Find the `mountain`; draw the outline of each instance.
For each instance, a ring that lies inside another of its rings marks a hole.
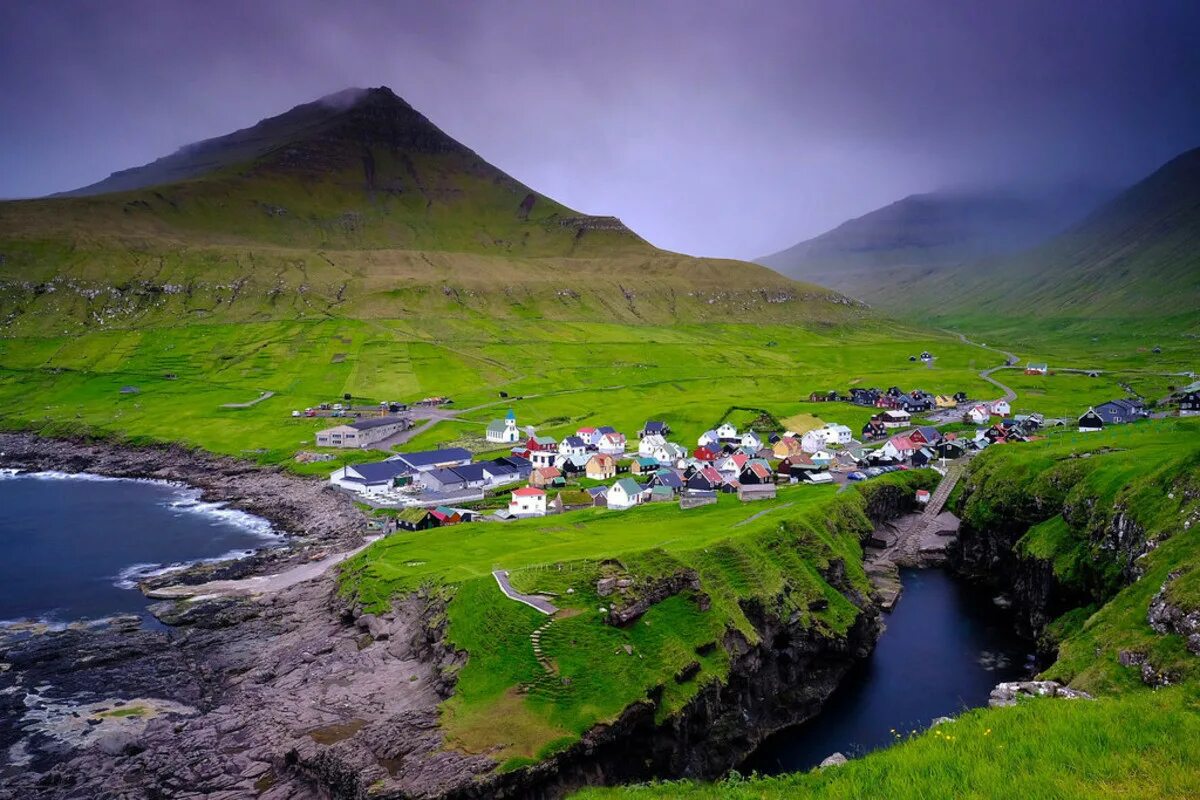
[[[169,324],[179,319],[249,320],[346,314],[380,318],[446,314],[653,321],[707,319],[750,312],[776,321],[839,321],[856,306],[838,293],[784,279],[769,270],[734,261],[692,258],[656,249],[614,217],[583,215],[524,185],[449,136],[386,87],[344,90],[222,137],[201,141],[149,164],[115,173],[101,182],[50,198],[0,203],[0,334],[80,326]]]
[[[1100,201],[1098,189],[1076,187],[1039,192],[991,191],[948,191],[913,195],[849,221],[821,235],[756,261],[790,277],[827,285],[874,303],[885,302],[907,283],[933,271],[969,265],[981,258],[1014,252],[1038,243],[1080,218]]]
[[[946,315],[964,314],[1014,318],[1027,317],[1100,320],[1148,318],[1163,326],[1172,317],[1192,328],[1200,325],[1200,180],[1200,151],[1199,147],[1182,154],[1051,240],[1016,254],[980,261],[968,271],[934,270],[911,286],[906,301],[913,310]]]

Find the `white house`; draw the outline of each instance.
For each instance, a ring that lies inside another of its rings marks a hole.
[[[827,423],[824,428],[827,444],[845,445],[850,443],[853,438],[853,431],[847,426],[836,423]]]
[[[990,417],[989,409],[983,405],[973,405],[965,414],[964,420],[972,424],[982,424],[987,422]]]
[[[641,487],[636,482],[629,478],[619,480],[609,487],[607,494],[607,507],[611,509],[627,509],[639,504],[641,496]]]
[[[543,489],[532,487],[524,487],[512,491],[509,509],[510,514],[521,517],[528,517],[545,516],[547,507],[547,495]]]
[[[763,445],[761,438],[753,431],[748,431],[741,435],[740,443],[741,447],[757,452]]]
[[[916,451],[919,446],[906,436],[893,436],[879,449],[878,454],[883,457],[898,461],[907,461]]]
[[[824,448],[827,444],[826,438],[823,429],[815,429],[809,431],[802,435],[801,440],[801,447],[804,452],[809,453],[813,453]]]
[[[496,443],[515,443],[521,440],[521,433],[517,426],[514,411],[510,408],[504,420],[494,420],[488,424],[486,431],[486,441]]]
[[[599,452],[610,455],[623,455],[625,451],[627,441],[625,435],[616,431],[602,434],[597,443],[597,448]]]
[[[661,465],[675,466],[688,456],[687,451],[681,446],[672,442],[666,442],[654,449],[650,457],[656,459]]]
[[[1003,417],[1008,417],[1011,413],[1011,407],[1008,401],[1004,399],[1000,399],[991,403],[990,408],[991,414]]]
[[[739,439],[739,434],[737,428],[728,422],[725,422],[716,428],[716,434],[720,440],[735,440]]]
[[[698,446],[703,447],[720,443],[720,438],[715,430],[707,430],[698,439]]]
[[[576,431],[576,436],[583,440],[588,447],[596,447],[602,434],[596,427],[582,427]]]
[[[640,439],[638,451],[638,455],[644,457],[652,457],[655,450],[666,443],[666,438],[659,434],[648,434]]]
[[[909,424],[912,416],[907,412],[899,409],[891,409],[883,412],[880,416],[885,428],[896,428],[905,426]]]
[[[568,436],[558,443],[558,454],[568,456],[584,456],[587,452],[587,445],[581,437],[575,436]]]
[[[330,483],[335,486],[362,494],[373,495],[387,492],[399,485],[406,476],[411,476],[412,470],[401,461],[384,461],[349,465],[332,472],[330,476]]]
[[[560,455],[556,450],[537,450],[530,451],[528,457],[534,469],[553,466]]]

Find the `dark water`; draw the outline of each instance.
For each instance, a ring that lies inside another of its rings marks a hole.
[[[887,627],[871,657],[853,670],[816,718],[771,736],[738,770],[768,774],[811,769],[835,751],[852,757],[894,742],[893,729],[903,734],[928,727],[933,719],[985,704],[995,683],[1026,677],[1031,646],[1014,635],[1012,618],[993,604],[989,595],[956,580],[940,570],[902,570],[903,594],[894,611],[884,616]]]
[[[95,619],[120,612],[141,612],[148,602],[133,584],[138,578],[182,563],[247,552],[280,541],[265,520],[215,504],[198,502],[198,491],[161,483],[42,473],[35,475],[0,475],[0,621],[32,619],[63,622],[85,618]]]

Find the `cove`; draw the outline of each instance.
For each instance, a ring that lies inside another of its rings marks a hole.
[[[237,557],[282,541],[266,520],[214,503],[201,502],[197,489],[157,481],[105,478],[89,474],[40,473],[0,475],[0,621],[35,620],[54,623],[100,618],[119,613],[142,613],[148,602],[135,586],[139,578],[199,560]]]
[[[851,758],[895,742],[893,730],[902,735],[927,728],[936,717],[954,715],[965,709],[985,705],[994,684],[1027,676],[1032,664],[1031,646],[1015,634],[1012,616],[996,607],[989,596],[939,570],[902,570],[903,595],[892,612],[884,614],[885,630],[871,656],[852,670],[815,718],[773,734],[743,762],[738,771],[770,775],[810,769],[836,751]]]

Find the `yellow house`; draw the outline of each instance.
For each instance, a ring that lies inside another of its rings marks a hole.
[[[938,394],[935,398],[935,407],[945,409],[956,408],[958,404],[952,396]]]
[[[606,454],[596,454],[591,457],[586,464],[585,471],[587,478],[595,480],[603,480],[615,477],[616,473],[616,462],[613,456]]]
[[[773,453],[776,458],[783,459],[798,455],[803,452],[800,439],[793,437],[784,436],[773,447]]]

